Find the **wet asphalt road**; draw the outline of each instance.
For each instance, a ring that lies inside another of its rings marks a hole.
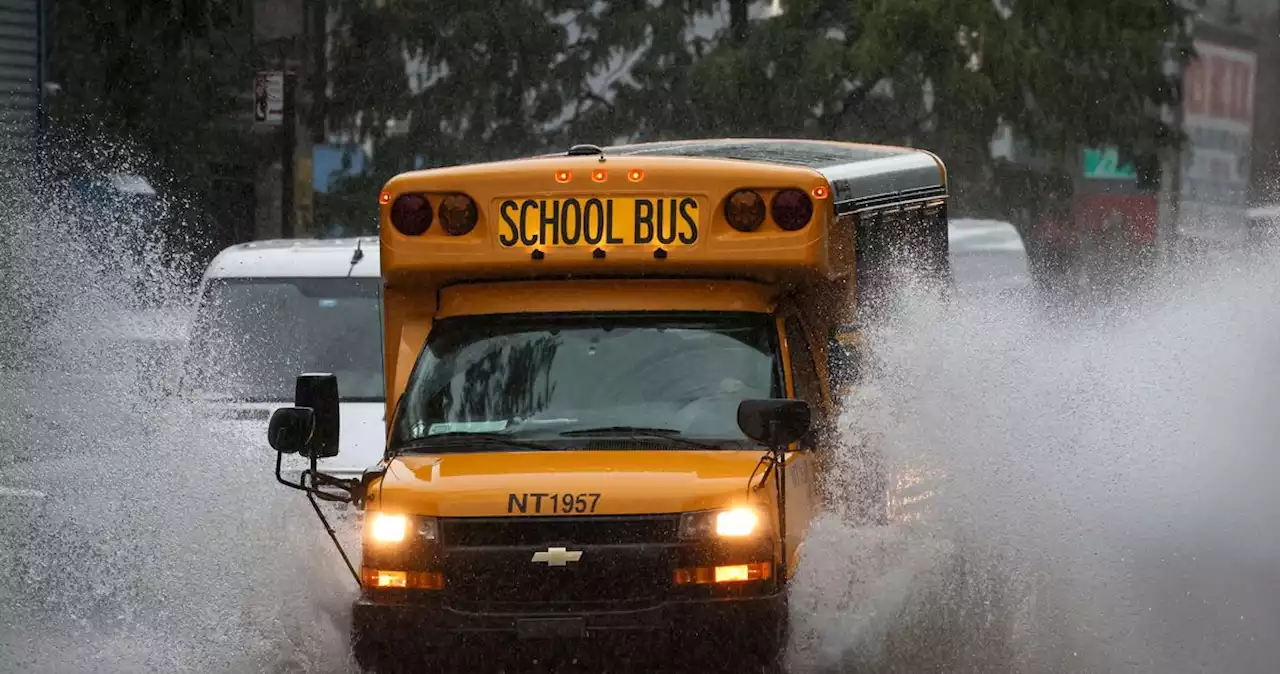
[[[253,435],[213,427],[189,410],[169,410],[128,397],[129,379],[83,381],[46,372],[3,375],[8,398],[0,410],[0,569],[0,670],[36,672],[309,672],[343,674],[355,671],[346,650],[346,612],[353,595],[351,581],[304,501],[270,482],[270,462]],[[1239,535],[1204,524],[1205,531],[1091,545],[1123,557],[1127,576],[1063,589],[1073,600],[1065,615],[1044,614],[1041,625],[1059,645],[1013,669],[972,666],[973,654],[1002,647],[971,636],[984,613],[955,603],[981,604],[981,597],[897,607],[903,614],[877,617],[882,650],[874,655],[848,653],[845,645],[866,639],[867,616],[886,605],[876,593],[902,590],[863,575],[842,576],[833,570],[863,564],[845,548],[851,535],[834,536],[815,567],[831,567],[805,582],[814,603],[802,617],[813,651],[798,659],[804,672],[1018,671],[1243,673],[1274,671],[1280,630],[1280,567],[1274,550],[1262,545],[1242,549]],[[546,671],[545,665],[525,658],[507,671]],[[556,671],[602,671],[596,666],[567,666],[557,658]],[[893,579],[892,563],[881,580]]]

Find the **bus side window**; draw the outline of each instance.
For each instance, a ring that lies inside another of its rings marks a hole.
[[[792,375],[795,387],[795,398],[806,401],[810,405],[813,421],[812,427],[814,431],[809,436],[810,441],[819,436],[826,410],[819,374],[810,348],[798,318],[791,316],[785,319],[784,326],[788,348],[790,353]]]
[[[857,383],[861,375],[863,353],[860,339],[856,332],[835,328],[830,336],[828,344],[828,361],[829,387],[833,397],[840,399]]]

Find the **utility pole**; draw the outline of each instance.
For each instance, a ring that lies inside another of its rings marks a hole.
[[[295,191],[295,159],[297,152],[297,125],[296,102],[297,74],[286,69],[283,78],[283,119],[281,127],[280,159],[281,163],[281,177],[280,182],[281,204],[280,237],[285,238],[294,238],[297,234],[297,213]]]
[[[305,0],[254,0],[254,39],[260,53],[267,55],[264,61],[257,64],[260,69],[258,87],[271,102],[270,109],[255,110],[257,146],[254,193],[255,199],[253,238],[260,239],[293,237],[301,234],[297,213],[297,172],[294,166],[298,150],[297,121],[298,94],[297,73],[303,68],[301,44],[304,37]]]

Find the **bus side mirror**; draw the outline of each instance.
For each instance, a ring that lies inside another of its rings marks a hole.
[[[326,373],[310,373],[297,376],[295,388],[295,408],[310,408],[314,413],[314,430],[304,448],[298,452],[306,458],[329,458],[337,455],[339,451],[339,398],[337,376]]]
[[[313,410],[305,407],[287,407],[276,409],[269,420],[268,440],[271,447],[281,454],[293,454],[304,450],[313,435],[315,427]]]
[[[742,401],[738,407],[737,420],[740,429],[749,438],[773,448],[783,447],[799,440],[810,430],[811,414],[809,404],[803,400],[781,399],[756,399]]]

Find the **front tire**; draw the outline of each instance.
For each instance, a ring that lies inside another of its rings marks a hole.
[[[784,659],[789,630],[788,616],[785,607],[779,615],[744,624],[724,625],[690,634],[673,635],[670,661],[679,671],[725,674],[781,674],[785,672]]]
[[[408,674],[412,672],[436,671],[432,654],[423,651],[420,645],[401,643],[393,639],[388,639],[370,629],[363,629],[353,624],[351,636],[351,645],[352,657],[362,672],[369,674]]]

